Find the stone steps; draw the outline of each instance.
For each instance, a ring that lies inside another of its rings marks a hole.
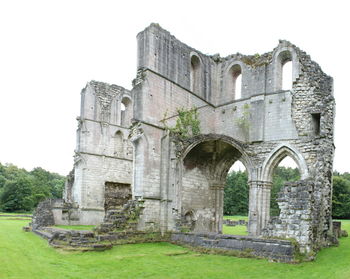
[[[88,250],[104,250],[109,249],[113,246],[111,244],[99,243],[99,240],[92,231],[80,230],[68,230],[59,228],[51,227],[45,227],[38,230],[34,230],[35,233],[44,238],[48,240],[50,245],[57,248],[69,249]]]
[[[42,230],[34,230],[33,232],[45,239],[50,240],[53,236],[53,234],[49,232]]]

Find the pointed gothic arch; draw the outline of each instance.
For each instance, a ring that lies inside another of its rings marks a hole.
[[[296,148],[289,144],[281,144],[274,149],[269,155],[264,162],[262,168],[262,181],[272,182],[272,175],[275,168],[284,158],[288,156],[292,158],[298,166],[302,180],[308,177],[308,170],[306,162],[304,158],[300,152]]]

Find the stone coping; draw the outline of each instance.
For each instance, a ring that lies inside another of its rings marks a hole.
[[[282,239],[271,238],[253,237],[255,236],[237,235],[223,234],[213,233],[195,233],[191,232],[185,233],[180,233],[174,232],[173,235],[191,235],[201,237],[205,237],[209,239],[219,240],[220,239],[232,239],[239,240],[243,241],[243,240],[259,242],[269,243],[273,244],[274,243],[289,245],[291,244],[291,241]]]

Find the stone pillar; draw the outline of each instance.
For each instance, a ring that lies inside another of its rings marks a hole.
[[[259,214],[257,200],[258,200],[257,195],[258,197],[258,189],[256,181],[250,181],[248,182],[249,186],[249,203],[248,224],[248,234],[254,236],[258,235],[258,229],[259,225],[258,223],[259,217],[258,212]]]
[[[249,181],[249,214],[248,229],[249,235],[257,236],[261,235],[262,230],[266,225],[270,218],[270,201],[271,189],[272,183],[265,181]]]
[[[171,160],[171,151],[170,147],[171,143],[170,138],[168,133],[161,138],[161,152],[160,165],[161,169],[160,174],[160,196],[161,200],[160,209],[160,227],[162,234],[168,230],[168,212],[169,196],[168,198],[169,190],[169,172]]]
[[[270,219],[270,204],[271,194],[272,182],[264,181],[262,181],[260,186],[261,188],[261,226],[260,235],[263,228],[264,229],[269,221]]]
[[[213,201],[215,213],[215,218],[214,222],[213,231],[217,233],[222,233],[223,217],[223,208],[224,188],[224,184],[220,182],[212,182],[210,188],[212,192]]]
[[[141,122],[135,122],[131,128],[129,136],[129,139],[132,143],[134,147],[133,158],[133,177],[132,186],[133,184],[132,191],[133,199],[138,199],[142,198],[144,194],[143,191],[144,178],[145,154],[145,144],[143,128]]]

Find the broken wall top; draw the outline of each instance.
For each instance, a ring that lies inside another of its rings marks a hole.
[[[218,55],[206,55],[191,47],[181,42],[157,24],[152,24],[137,35],[138,45],[138,56],[137,65],[138,69],[149,70],[171,81],[215,106],[221,105],[235,100],[229,80],[233,75],[242,74],[242,91],[241,99],[248,98],[255,95],[278,92],[282,90],[282,68],[285,62],[292,61],[293,65],[293,87],[302,79],[303,85],[307,84],[315,90],[324,92],[332,95],[332,78],[323,73],[318,64],[312,61],[306,53],[287,41],[281,40],[274,50],[265,54],[245,55],[238,53],[223,58]],[[193,88],[193,67],[197,67],[199,81],[196,89]]]

